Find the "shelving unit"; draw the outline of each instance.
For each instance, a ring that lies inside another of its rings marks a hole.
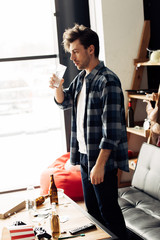
[[[150,21],[145,21],[144,23],[143,30],[140,43],[137,59],[134,60],[134,65],[135,67],[132,80],[131,90],[136,90],[140,89],[141,84],[143,75],[144,68],[147,66],[160,66],[160,63],[154,63],[150,62],[147,58],[147,49],[149,44],[150,38]],[[142,100],[155,101],[155,102],[159,101],[159,106],[160,104],[160,99],[158,99],[158,93],[153,92],[150,94],[135,94],[134,91],[129,91],[128,94],[128,99],[130,98],[132,101],[132,107],[134,111],[135,111],[137,100],[139,100],[144,101]],[[143,127],[135,126],[137,127],[131,128],[127,127],[128,143],[131,135],[138,136],[138,138],[141,138],[141,142],[149,142],[151,138],[151,131],[150,129],[146,130],[143,129]],[[121,187],[125,187],[130,185],[130,181],[126,182],[121,182],[122,177],[123,173],[120,169],[118,172],[118,186]],[[129,162],[130,173],[134,172],[135,168],[132,166],[132,162],[137,159],[131,159]],[[139,143],[138,141],[138,148],[136,152],[138,153],[140,148]],[[142,125],[143,125],[144,120],[143,118],[141,126]],[[135,144],[135,142],[133,139],[132,142],[133,140]],[[134,145],[137,145],[137,141],[136,144]]]
[[[141,40],[138,53],[138,57],[134,61],[135,68],[133,76],[131,90],[137,90],[140,88],[141,80],[142,82],[143,71],[146,66],[160,66],[160,63],[154,63],[150,61],[146,58],[147,56],[147,49],[149,44],[150,36],[150,21],[145,21],[144,24]],[[128,98],[132,99],[132,102],[133,110],[135,110],[137,101],[138,99],[141,100],[155,101],[155,102],[159,101],[158,97],[158,93],[153,92],[150,94],[136,94],[129,92],[128,94]],[[134,134],[145,138],[144,141],[148,141],[149,143],[150,135],[150,129],[146,130],[145,130],[141,127],[137,127],[133,128],[127,128],[128,136],[129,139],[130,134]]]
[[[150,36],[150,21],[144,21],[144,24],[141,39],[139,47],[137,59],[134,59],[134,65],[135,67],[133,75],[132,82],[131,90],[136,90],[140,89],[140,87],[143,75],[144,67],[147,66],[148,60],[146,57],[147,57],[147,49],[149,44]],[[153,100],[157,99],[157,94],[154,93],[145,95],[132,93],[128,92],[128,98],[132,99],[132,107],[135,112],[136,104],[138,99],[143,100]],[[128,141],[131,134],[133,134],[138,135],[147,139],[149,135],[149,130],[145,131],[142,127],[140,128],[127,128],[128,137]]]

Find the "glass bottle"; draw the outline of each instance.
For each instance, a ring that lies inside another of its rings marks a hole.
[[[61,234],[60,229],[60,224],[59,215],[57,213],[56,207],[56,203],[52,203],[52,209],[51,224],[51,231],[53,239],[55,238],[57,239],[60,235]]]
[[[134,127],[134,112],[132,106],[131,99],[129,99],[128,106],[128,116],[127,114],[128,127]]]
[[[58,204],[58,196],[57,187],[56,187],[53,174],[51,175],[50,176],[50,188],[49,188],[50,202],[51,204],[54,203]]]
[[[41,196],[37,198],[36,198],[35,202],[36,200],[36,206],[39,206],[45,202],[45,200],[50,196],[48,195],[44,195],[46,196]]]

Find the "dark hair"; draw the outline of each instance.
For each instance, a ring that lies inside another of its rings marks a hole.
[[[71,43],[78,39],[80,40],[80,42],[84,47],[86,50],[90,45],[94,45],[95,49],[95,53],[94,51],[95,57],[99,58],[98,57],[99,53],[99,39],[97,33],[92,30],[88,27],[86,27],[83,25],[74,24],[76,25],[72,28],[66,29],[63,35],[63,43],[62,41],[65,51],[69,52],[70,43]]]

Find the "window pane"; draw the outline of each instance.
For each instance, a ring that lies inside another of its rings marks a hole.
[[[54,101],[53,94],[53,90],[49,88],[49,80],[59,59],[48,59],[19,61],[0,62],[0,150],[1,167],[0,182],[0,191],[22,188],[26,187],[28,184],[39,185],[40,176],[41,172],[51,164],[55,159],[63,154],[66,150],[63,121],[63,112],[57,106]],[[53,15],[54,11],[54,0],[0,0],[0,30],[1,34],[0,41],[0,58],[4,58],[47,55],[57,54],[58,52],[56,23]]]
[[[2,191],[14,188],[21,188],[25,187],[29,184],[39,185],[40,173],[58,157],[62,155],[66,150],[64,140],[63,113],[57,106],[54,101],[54,90],[49,88],[49,81],[50,75],[56,64],[56,59],[42,59],[40,60],[32,60],[0,63],[0,146],[1,149],[0,154],[1,163],[0,186],[0,191]]]
[[[51,74],[55,70],[57,60],[53,59],[41,59],[39,60],[16,61],[10,62],[1,62],[0,65],[0,114],[1,120],[7,116],[9,118],[13,117],[17,118],[16,122],[20,120],[20,116],[25,115],[24,122],[26,123],[22,125],[18,124],[17,131],[14,127],[12,123],[10,127],[6,125],[0,127],[1,128],[0,135],[3,132],[4,135],[8,133],[8,128],[15,132],[13,133],[23,132],[42,131],[42,129],[59,128],[59,121],[54,122],[54,116],[57,112],[50,110],[50,104],[53,104],[53,90],[49,88],[49,82]],[[26,115],[27,116],[27,122],[26,119]],[[6,122],[4,120],[4,125]],[[56,115],[59,116],[59,114]]]
[[[0,30],[1,34],[0,41],[0,58],[25,56],[40,55],[57,54],[57,43],[56,41],[57,35],[55,18],[53,14],[54,12],[54,3],[51,9],[51,0],[0,0]]]

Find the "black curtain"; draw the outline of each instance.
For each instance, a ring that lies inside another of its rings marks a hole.
[[[88,0],[55,0],[55,6],[56,12],[55,14],[57,23],[58,41],[59,53],[60,63],[65,65],[67,66],[67,70],[64,76],[65,81],[64,83],[64,87],[68,87],[70,83],[78,73],[77,69],[71,61],[70,59],[70,55],[67,53],[65,53],[62,44],[63,34],[65,30],[65,29],[73,27],[75,23],[82,24],[88,27],[90,27],[89,5]],[[70,143],[71,121],[71,110],[66,110],[68,111],[64,111],[65,127],[66,134],[67,150],[68,152],[70,149]]]
[[[160,23],[160,0],[145,0],[143,1],[144,5],[144,19],[146,20],[150,20],[151,32],[151,36],[149,45],[149,49],[152,50],[156,50],[160,49],[160,33],[159,29]],[[147,67],[148,77],[148,87],[151,89],[158,89],[160,82],[160,67],[158,66],[154,66],[152,67]]]

